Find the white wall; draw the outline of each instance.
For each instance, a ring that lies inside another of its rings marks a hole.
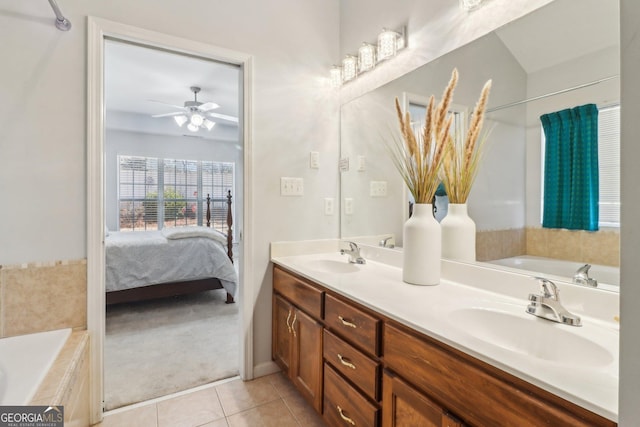
[[[216,2],[201,0],[186,2],[175,0],[105,1],[61,0],[57,3],[73,25],[71,32],[61,32],[53,26],[54,14],[46,1],[1,1],[0,9],[0,55],[3,59],[0,71],[0,192],[3,196],[0,211],[0,264],[86,258],[86,18],[90,15],[254,55],[252,138],[253,193],[244,196],[251,201],[254,212],[253,235],[253,283],[245,283],[255,301],[254,360],[257,365],[270,361],[271,311],[271,282],[269,262],[269,241],[314,238],[335,238],[338,234],[338,216],[321,216],[324,197],[338,197],[338,178],[335,165],[338,157],[338,100],[327,79],[328,69],[339,52],[339,0],[287,0]],[[280,176],[297,176],[305,178],[305,197],[281,198],[279,194]],[[308,169],[308,157],[311,150],[321,152],[321,167],[317,171]]]

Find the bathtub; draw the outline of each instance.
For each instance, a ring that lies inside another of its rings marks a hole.
[[[31,334],[0,339],[0,405],[28,405],[34,396],[40,384],[49,370],[71,333],[71,328]]]
[[[528,270],[535,274],[544,276],[553,280],[552,276],[556,276],[557,280],[570,281],[578,268],[583,266],[585,263],[575,262],[528,255],[523,255],[514,257],[488,261],[490,263],[505,266],[522,270]],[[619,285],[619,268],[616,267],[592,264],[588,276],[598,281],[598,287],[605,289],[617,290]]]

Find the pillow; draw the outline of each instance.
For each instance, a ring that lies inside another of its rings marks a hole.
[[[168,239],[177,239],[197,237],[204,237],[219,241],[223,244],[227,244],[227,236],[224,234],[214,229],[201,226],[187,226],[189,227],[167,228],[163,228],[162,231],[163,235]]]

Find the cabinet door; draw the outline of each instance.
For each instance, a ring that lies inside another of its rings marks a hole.
[[[272,358],[280,367],[284,372],[290,375],[290,368],[292,357],[292,341],[293,337],[290,325],[294,315],[294,310],[291,304],[275,293],[273,296],[272,347]]]
[[[441,427],[443,424],[443,419],[444,411],[438,406],[426,397],[409,385],[391,373],[385,370],[383,378],[383,407],[382,411],[383,417],[382,427],[410,427],[414,426],[429,427]]]
[[[322,398],[322,348],[323,328],[321,324],[308,315],[298,309],[294,309],[294,316],[291,322],[293,339],[293,357],[291,365],[291,378],[298,389],[302,394],[312,405],[317,412],[321,414]]]

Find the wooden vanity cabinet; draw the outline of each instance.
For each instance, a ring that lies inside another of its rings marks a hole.
[[[322,312],[324,292],[310,284],[280,269],[274,269],[274,283],[272,323],[272,358],[284,371],[302,395],[318,412],[322,412],[322,356],[323,326],[320,321]]]
[[[275,266],[273,288],[273,359],[287,374],[301,393],[330,426],[404,427],[520,426],[557,426],[617,426],[613,422],[592,412],[372,310]]]

